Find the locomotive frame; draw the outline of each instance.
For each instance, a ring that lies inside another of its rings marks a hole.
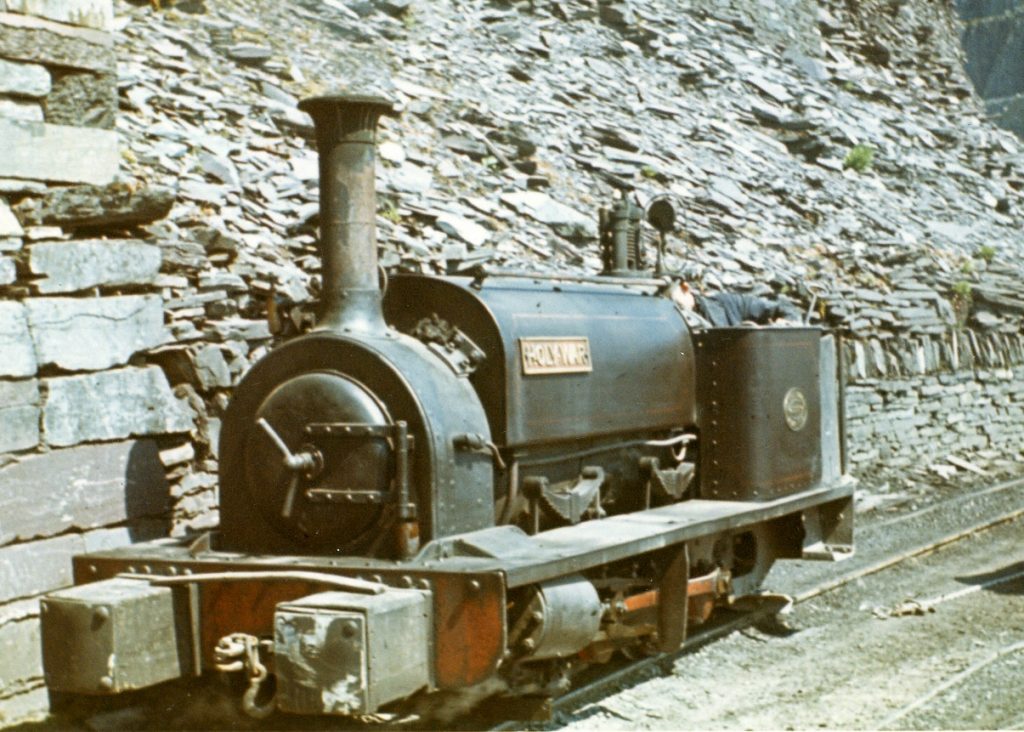
[[[756,592],[774,560],[785,558],[840,559],[853,552],[853,480],[845,473],[841,374],[834,337],[814,327],[692,328],[664,292],[673,280],[641,272],[636,209],[627,200],[601,215],[606,274],[594,277],[480,271],[467,278],[397,277],[383,298],[377,280],[373,151],[376,120],[390,106],[375,97],[323,97],[302,103],[316,121],[320,153],[324,311],[317,329],[276,349],[244,377],[225,420],[221,448],[221,529],[186,541],[169,539],[74,557],[74,586],[41,600],[43,657],[48,687],[64,695],[113,695],[219,671],[247,679],[241,708],[256,718],[274,713],[358,715],[417,703],[442,691],[469,696],[558,694],[577,670],[616,653],[671,652],[719,605]]]

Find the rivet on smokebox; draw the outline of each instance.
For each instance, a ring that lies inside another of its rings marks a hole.
[[[472,580],[469,585],[470,592],[475,593],[479,592],[481,588],[481,583],[477,580]]]
[[[110,612],[109,608],[105,606],[101,606],[94,611],[93,616],[94,623],[101,624],[107,621],[110,617]]]
[[[109,690],[113,688],[114,684],[113,679],[109,676],[104,676],[99,679],[99,686],[105,690]]]

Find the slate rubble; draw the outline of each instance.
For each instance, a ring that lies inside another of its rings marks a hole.
[[[379,240],[384,264],[392,270],[463,271],[479,264],[577,271],[597,270],[596,207],[626,188],[644,200],[670,193],[680,205],[680,229],[670,242],[666,263],[709,290],[729,289],[787,296],[848,336],[854,373],[864,379],[953,368],[950,344],[964,325],[977,331],[974,341],[1019,335],[1024,311],[1018,253],[1024,206],[1024,153],[1018,140],[985,122],[967,84],[948,12],[911,2],[895,17],[866,2],[854,11],[839,2],[782,6],[772,14],[745,2],[565,2],[424,4],[296,2],[286,8],[243,0],[226,0],[192,12],[121,3],[115,9],[123,180],[102,191],[70,188],[23,198],[12,207],[22,226],[48,225],[120,236],[142,234],[159,247],[163,264],[154,284],[162,295],[168,332],[149,359],[196,393],[195,406],[211,420],[219,419],[218,403],[269,342],[263,312],[273,298],[292,330],[309,325],[317,289],[317,167],[310,118],[295,107],[299,98],[331,89],[382,93],[398,101],[400,117],[384,121],[379,148]],[[873,166],[859,173],[843,166],[846,154],[858,143],[873,148]],[[198,459],[213,459],[208,440]]]
[[[309,119],[293,106],[300,96],[341,85],[361,91],[382,91],[399,100],[403,116],[383,130],[381,244],[390,265],[441,270],[464,250],[513,265],[543,257],[552,267],[594,267],[594,206],[628,184],[645,197],[671,191],[682,203],[682,236],[671,245],[669,264],[703,276],[705,287],[783,291],[806,305],[815,295],[829,322],[857,334],[943,333],[956,323],[950,288],[962,280],[985,290],[989,279],[977,256],[990,246],[997,261],[1012,262],[1019,239],[1024,158],[1016,139],[981,122],[954,48],[941,45],[946,35],[905,43],[936,17],[923,17],[916,5],[879,29],[877,13],[851,14],[839,4],[821,13],[806,54],[785,33],[785,19],[761,28],[762,17],[744,17],[745,3],[719,3],[713,11],[686,3],[546,3],[407,6],[396,24],[388,6],[298,2],[303,44],[285,42],[286,12],[229,1],[200,14],[162,14],[124,6],[120,42],[121,132],[128,141],[137,178],[176,177],[179,199],[164,235],[188,241],[199,222],[240,241],[243,261],[193,262],[197,271],[212,265],[238,274],[258,293],[287,280],[291,299],[306,299],[310,273],[315,273],[315,160],[308,152]],[[875,148],[873,171],[843,171],[844,154],[856,143]],[[988,298],[978,306],[1008,328],[1020,318]],[[351,79],[370,75],[369,89]],[[373,62],[355,61],[372,48]],[[901,281],[927,286],[909,292]]]

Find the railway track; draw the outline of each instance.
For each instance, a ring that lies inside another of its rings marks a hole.
[[[735,632],[750,628],[787,610],[791,606],[830,593],[856,581],[940,550],[966,538],[1024,517],[1024,479],[1015,479],[936,503],[894,518],[875,522],[866,528],[858,538],[858,556],[846,562],[846,570],[807,586],[792,596],[766,595],[754,598],[749,609],[733,611],[690,634],[679,651],[651,656],[605,672],[584,682],[563,695],[531,706],[518,706],[529,713],[518,719],[503,721],[492,726],[492,730],[523,729],[524,723],[539,723],[577,710],[622,688],[642,681],[654,672],[667,673],[678,659],[712,642]],[[912,546],[890,554],[878,556],[872,534],[896,536],[916,524],[927,523],[937,516],[977,507],[979,503],[985,506],[975,520],[967,525],[944,531]],[[1005,646],[953,677],[946,680],[910,704],[892,713],[876,726],[880,729],[891,728],[901,720],[977,672],[1007,656],[1024,651],[1024,641]],[[1024,577],[1023,569],[920,603],[932,606]],[[834,571],[842,565],[830,565]]]

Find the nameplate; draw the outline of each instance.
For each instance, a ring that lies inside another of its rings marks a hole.
[[[588,337],[536,337],[519,339],[523,373],[529,375],[572,373],[584,373],[593,371]]]

